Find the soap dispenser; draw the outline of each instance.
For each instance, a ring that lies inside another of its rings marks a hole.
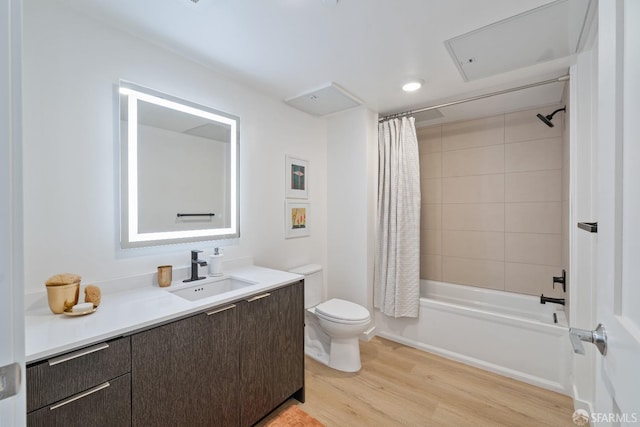
[[[209,276],[222,276],[222,259],[223,255],[222,251],[217,246],[214,250],[214,254],[210,256],[210,260],[208,264],[209,268]]]

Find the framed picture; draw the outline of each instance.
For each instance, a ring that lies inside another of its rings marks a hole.
[[[286,201],[285,206],[285,238],[293,238],[309,236],[310,234],[309,219],[309,203],[305,202]]]
[[[293,198],[308,199],[308,161],[288,156],[286,156],[286,168],[285,172],[286,180],[286,198]]]

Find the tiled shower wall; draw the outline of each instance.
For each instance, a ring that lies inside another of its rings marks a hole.
[[[563,140],[563,113],[554,116],[555,128],[549,128],[536,117],[537,113],[549,114],[557,106],[548,106],[539,109],[523,111],[481,119],[421,128],[417,130],[420,152],[422,200],[421,237],[421,278],[535,295],[562,296],[562,290],[551,291],[552,276],[559,276],[562,270]]]

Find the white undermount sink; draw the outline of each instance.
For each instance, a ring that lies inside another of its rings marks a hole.
[[[240,280],[233,278],[226,278],[210,281],[203,280],[201,283],[195,282],[191,286],[170,292],[175,295],[190,301],[195,301],[217,295],[241,289],[250,286],[255,285],[256,283]]]

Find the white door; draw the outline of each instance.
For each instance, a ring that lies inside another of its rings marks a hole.
[[[11,427],[25,425],[24,348],[24,329],[22,249],[21,165],[20,144],[21,138],[20,69],[21,45],[20,41],[21,23],[21,0],[0,0],[0,400],[0,427]],[[17,386],[16,373],[22,378],[21,385]],[[17,388],[18,394],[13,394]]]
[[[595,413],[590,416],[595,425],[640,425],[640,309],[640,50],[640,0],[607,0],[599,2],[598,128],[598,242],[596,318],[605,326],[608,338],[607,355],[598,358],[596,365],[596,392]]]

